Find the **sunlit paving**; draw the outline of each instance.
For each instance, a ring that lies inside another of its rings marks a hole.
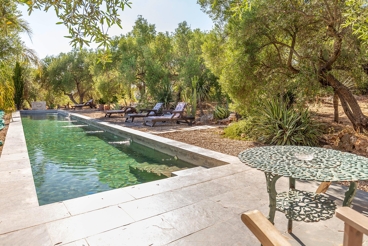
[[[367,1],[290,1],[286,0],[234,1],[185,0],[137,1],[91,0],[69,1],[38,0],[30,1],[0,1],[0,147],[0,246],[66,245],[70,246],[145,245],[250,245],[280,246],[295,245],[368,246],[368,112]]]

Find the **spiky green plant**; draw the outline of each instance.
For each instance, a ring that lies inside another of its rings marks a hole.
[[[215,118],[220,120],[223,119],[228,118],[230,114],[230,112],[227,108],[217,105],[214,110],[214,116]]]
[[[263,108],[260,113],[255,125],[254,129],[262,142],[273,145],[293,145],[314,146],[318,145],[319,138],[322,132],[319,124],[312,119],[308,109],[298,110],[291,108],[287,108],[286,104],[277,100],[272,100],[265,103]]]

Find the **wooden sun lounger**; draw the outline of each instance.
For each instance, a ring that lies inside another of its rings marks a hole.
[[[145,116],[143,125],[148,125],[152,127],[158,122],[173,122],[173,121],[177,122],[182,119],[183,119],[183,115],[185,107],[186,107],[186,103],[182,102],[179,102],[174,111],[170,111],[169,114],[160,116],[152,116],[146,117]],[[150,122],[150,124],[147,123]]]
[[[91,99],[85,103],[81,104],[76,104],[71,106],[71,109],[76,110],[76,108],[81,109],[84,107],[96,108],[96,105],[93,103],[93,99]]]
[[[112,114],[118,114],[125,115],[127,113],[132,113],[136,112],[136,109],[133,107],[129,106],[127,107],[126,107],[120,110],[107,110],[105,116],[103,117],[111,117]]]
[[[130,118],[131,122],[133,122],[135,118],[139,118],[151,116],[157,116],[163,105],[163,103],[158,103],[151,109],[141,109],[139,113],[129,113],[127,116],[125,121],[128,122]]]

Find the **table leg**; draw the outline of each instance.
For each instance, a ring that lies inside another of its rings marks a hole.
[[[351,181],[350,184],[348,191],[346,191],[345,196],[345,198],[343,202],[343,206],[349,206],[350,208],[353,199],[356,193],[357,187],[357,182],[355,181]]]
[[[274,224],[274,220],[276,209],[276,198],[277,194],[275,186],[276,182],[281,176],[277,175],[275,175],[269,172],[265,172],[267,187],[267,191],[269,195],[269,211],[268,220],[273,224]]]
[[[326,193],[326,192],[328,189],[331,183],[330,181],[328,182],[322,182],[318,188],[317,187],[316,193]]]
[[[290,177],[289,178],[289,190],[295,190],[296,186],[296,182],[294,178]],[[288,222],[288,228],[287,226],[288,233],[292,233],[292,221],[293,223],[292,219],[289,219]]]

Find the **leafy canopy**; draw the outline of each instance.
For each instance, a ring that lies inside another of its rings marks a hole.
[[[47,11],[51,8],[53,8],[57,16],[61,21],[56,24],[63,24],[68,28],[70,36],[65,36],[71,39],[70,43],[73,47],[87,45],[87,46],[92,42],[100,43],[100,46],[108,46],[110,43],[110,39],[108,35],[108,31],[110,27],[116,24],[121,28],[121,21],[118,12],[120,10],[124,10],[125,6],[130,7],[131,3],[126,0],[80,0],[76,1],[62,0],[58,1],[50,0],[16,0],[17,2],[28,5],[29,9],[28,8],[29,15],[36,9]]]

